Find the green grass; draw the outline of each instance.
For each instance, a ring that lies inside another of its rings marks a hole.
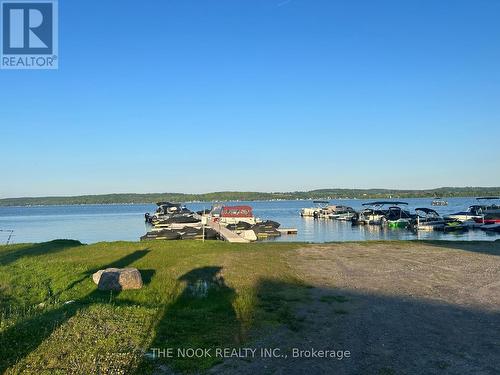
[[[75,241],[58,240],[46,243],[0,246],[0,373],[124,373],[148,374],[153,372],[158,365],[166,365],[177,371],[189,373],[201,372],[214,366],[218,360],[214,358],[186,359],[177,358],[152,360],[143,354],[153,348],[200,348],[237,347],[257,337],[260,331],[271,327],[283,325],[294,331],[300,330],[301,322],[294,314],[294,305],[309,298],[309,287],[298,280],[286,263],[287,253],[302,244],[249,244],[244,245],[210,242],[183,241],[138,243],[120,242],[83,245]],[[128,267],[136,267],[141,271],[145,284],[143,289],[116,293],[98,291],[91,279],[92,272],[107,267]],[[205,293],[198,288],[201,281],[209,283]]]

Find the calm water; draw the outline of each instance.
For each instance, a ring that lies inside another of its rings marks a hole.
[[[122,240],[137,241],[148,229],[144,222],[144,212],[154,212],[156,206],[152,205],[133,204],[135,205],[97,205],[63,206],[11,207],[0,207],[0,230],[14,229],[14,236],[11,242],[17,243],[46,241],[61,238],[76,239],[86,243]],[[300,218],[299,213],[301,208],[314,206],[311,201],[281,201],[277,202],[248,202],[254,209],[255,215],[263,219],[270,219],[280,222],[283,227],[298,228],[299,235],[283,236],[275,241],[297,241],[318,242],[387,239],[435,239],[458,240],[493,240],[500,239],[500,235],[487,233],[480,230],[474,230],[463,233],[454,233],[428,232],[416,234],[404,229],[385,229],[375,226],[352,226],[348,223],[331,220],[316,220],[308,218]],[[463,210],[475,202],[475,198],[449,198],[449,206],[435,208],[440,214],[444,215]],[[430,207],[431,199],[407,199],[411,211],[417,207]],[[368,201],[362,200],[341,200],[336,203],[351,206],[357,210],[361,209],[361,204]],[[211,207],[208,203],[186,204],[192,211]],[[0,243],[4,244],[7,239],[7,233],[0,231]]]

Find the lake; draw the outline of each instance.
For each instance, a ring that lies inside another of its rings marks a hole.
[[[11,243],[39,242],[62,238],[79,240],[84,243],[125,240],[136,241],[150,228],[144,223],[144,212],[154,212],[155,205],[147,204],[116,205],[82,205],[60,206],[10,207],[0,207],[0,230],[15,230]],[[298,235],[283,236],[273,241],[291,241],[320,242],[337,241],[435,239],[444,240],[493,240],[500,239],[499,235],[476,230],[460,233],[422,232],[417,234],[404,229],[388,229],[375,226],[353,226],[349,223],[332,220],[315,220],[311,218],[301,218],[299,214],[301,208],[315,206],[311,201],[267,201],[263,202],[228,202],[227,205],[236,204],[247,204],[252,206],[257,217],[278,221],[285,227],[298,228]],[[475,198],[448,198],[449,205],[445,207],[434,207],[442,216],[464,210],[470,205],[476,203]],[[415,207],[430,207],[431,199],[405,199],[412,213]],[[338,200],[331,203],[347,205],[359,210],[362,204],[371,200]],[[211,203],[193,203],[186,206],[193,211],[210,208]],[[0,244],[6,243],[8,232],[0,232]]]

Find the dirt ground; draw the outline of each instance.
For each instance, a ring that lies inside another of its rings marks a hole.
[[[299,329],[280,328],[270,332],[252,347],[280,348],[287,357],[269,359],[261,358],[228,361],[213,369],[213,373],[265,374],[500,374],[500,241],[490,243],[418,242],[355,243],[335,244],[301,248],[293,253],[287,260],[298,276],[311,286],[309,299],[298,303],[295,313],[301,323]],[[350,359],[293,357],[293,348],[350,352]]]

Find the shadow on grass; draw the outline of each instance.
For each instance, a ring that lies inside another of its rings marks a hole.
[[[301,374],[394,374],[448,373],[459,374],[500,374],[500,315],[498,311],[483,311],[479,309],[414,298],[404,295],[386,295],[347,289],[322,287],[314,288],[292,279],[282,280],[262,279],[250,293],[256,295],[247,306],[250,319],[244,322],[236,309],[238,295],[224,280],[221,266],[195,268],[177,279],[184,286],[174,301],[161,307],[155,326],[145,328],[155,337],[148,349],[219,348],[258,347],[279,348],[285,351],[291,348],[326,350],[349,350],[352,354],[351,359],[340,361],[322,358],[230,360],[222,364],[220,358],[211,357],[184,359],[180,358],[145,360],[136,368],[126,368],[124,373],[150,374],[162,366],[184,373],[201,373],[215,366],[215,373],[238,374],[278,373]],[[0,373],[33,351],[58,327],[77,313],[83,306],[108,299],[109,293],[94,291],[75,304],[47,312],[9,329],[0,339]],[[146,255],[149,250],[139,250],[104,267],[125,267]],[[484,299],[495,292],[495,284],[485,289]],[[145,284],[154,275],[145,270]],[[126,305],[134,301],[119,300],[115,303]],[[247,336],[244,330],[252,328],[252,336]],[[460,297],[451,293],[450,298]]]
[[[249,338],[249,333],[256,321],[262,329],[282,325],[295,332],[300,329],[301,321],[293,312],[296,303],[306,301],[309,288],[299,283],[290,283],[265,280],[259,283],[255,291],[255,298],[242,299],[249,302],[236,302],[237,293],[225,283],[220,265],[193,269],[177,279],[186,284],[178,298],[172,303],[164,307],[160,313],[156,326],[152,327],[154,338],[149,348],[149,357],[146,357],[136,370],[136,375],[154,373],[164,366],[180,373],[202,373],[222,362],[222,358],[215,353],[216,349],[236,349],[242,347]],[[183,358],[181,353],[187,349],[210,350],[212,356],[191,357]],[[158,352],[172,348],[173,354],[171,358],[165,358]],[[235,306],[246,311],[238,313]]]
[[[60,239],[36,244],[21,245],[22,247],[11,250],[6,250],[0,253],[0,266],[4,266],[12,263],[23,257],[30,257],[51,254],[61,252],[71,248],[74,248],[84,246],[81,242],[74,240],[63,240]]]
[[[163,307],[159,314],[156,326],[152,328],[155,336],[151,344],[151,349],[160,349],[175,348],[175,357],[167,361],[161,358],[154,364],[147,360],[141,363],[136,373],[141,374],[152,372],[157,364],[165,363],[178,371],[186,372],[207,370],[220,360],[207,357],[194,360],[177,357],[177,350],[197,348],[235,347],[243,343],[240,334],[240,325],[233,304],[236,294],[234,290],[227,286],[221,272],[223,267],[211,266],[191,270],[177,279],[186,285],[181,293],[174,302]]]
[[[81,309],[93,303],[106,302],[110,300],[110,292],[104,292],[97,289],[72,304],[68,304],[48,311],[27,319],[2,332],[0,336],[0,373],[3,373],[6,369],[25,357],[33,351],[59,327],[71,318]],[[150,250],[138,250],[109,264],[103,266],[98,269],[108,268],[123,268],[142,258],[148,254]],[[80,279],[71,284],[68,288],[74,287],[75,285],[88,279],[92,273],[97,272],[97,269],[90,271]],[[150,270],[146,275],[148,283],[154,273]],[[112,296],[116,296],[121,292],[113,292]]]

